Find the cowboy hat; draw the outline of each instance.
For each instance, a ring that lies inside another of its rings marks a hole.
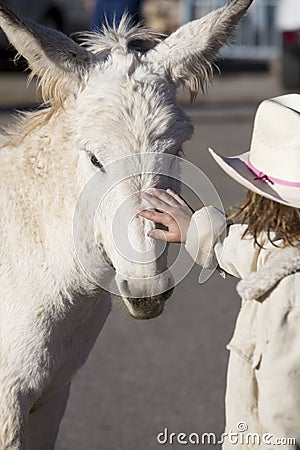
[[[234,157],[222,157],[209,148],[211,155],[225,172],[243,186],[267,198],[289,206],[300,208],[300,94],[289,94],[263,101],[258,107],[255,118],[250,151]]]

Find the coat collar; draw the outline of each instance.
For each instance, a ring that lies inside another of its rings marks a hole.
[[[238,283],[237,288],[238,294],[245,300],[257,300],[273,288],[283,278],[300,270],[300,246],[294,247],[290,246],[285,248],[275,249],[270,255],[266,263],[257,271],[251,273]]]

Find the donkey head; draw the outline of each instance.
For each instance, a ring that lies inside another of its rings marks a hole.
[[[183,26],[165,40],[157,33],[139,26],[130,28],[128,19],[124,17],[118,27],[103,26],[102,32],[84,34],[82,47],[61,33],[30,22],[23,22],[4,6],[0,6],[0,25],[15,48],[28,62],[32,75],[38,77],[43,96],[53,114],[61,114],[67,126],[69,139],[68,151],[77,154],[77,172],[74,176],[74,183],[83,188],[96,174],[102,187],[106,185],[106,194],[95,216],[95,235],[103,253],[116,270],[119,290],[131,314],[137,318],[148,318],[158,316],[163,309],[164,301],[170,296],[172,284],[166,269],[165,251],[159,258],[157,249],[147,236],[150,225],[135,215],[142,208],[141,191],[153,186],[172,187],[173,180],[168,178],[172,168],[164,167],[162,176],[159,155],[180,155],[182,144],[192,136],[192,124],[176,102],[176,88],[181,84],[189,89],[194,98],[200,89],[205,91],[212,77],[212,62],[219,49],[227,40],[236,24],[250,5],[251,0],[230,0],[225,6],[200,19]],[[124,239],[128,244],[121,249]],[[139,254],[147,256],[139,260]]]

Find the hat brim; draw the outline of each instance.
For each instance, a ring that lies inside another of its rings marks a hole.
[[[248,168],[247,163],[250,151],[234,157],[224,157],[217,154],[213,149],[209,148],[209,151],[213,158],[222,169],[232,178],[240,184],[254,192],[262,196],[283,204],[288,206],[300,208],[300,187],[293,187],[281,185],[277,183],[271,184],[270,182],[261,180]]]

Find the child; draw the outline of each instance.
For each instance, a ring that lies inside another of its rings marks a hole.
[[[193,214],[185,202],[175,192],[153,189],[150,194],[144,193],[144,198],[159,211],[143,210],[139,215],[167,226],[167,231],[154,229],[148,235],[156,239],[165,239],[171,242],[185,242],[186,247],[197,263],[208,268],[214,267],[215,260],[224,271],[242,279],[236,288],[242,299],[242,307],[238,317],[233,337],[227,347],[230,351],[227,379],[226,400],[226,426],[223,449],[275,448],[280,442],[283,449],[296,449],[300,442],[300,95],[290,94],[261,102],[256,114],[250,152],[231,158],[222,157],[210,150],[215,161],[233,178],[248,189],[246,201],[234,216],[242,215],[242,224],[230,224],[221,212],[211,206],[201,209]],[[229,432],[238,433],[233,439]],[[238,429],[241,422],[245,425],[243,429]],[[223,236],[227,226],[227,234]]]

